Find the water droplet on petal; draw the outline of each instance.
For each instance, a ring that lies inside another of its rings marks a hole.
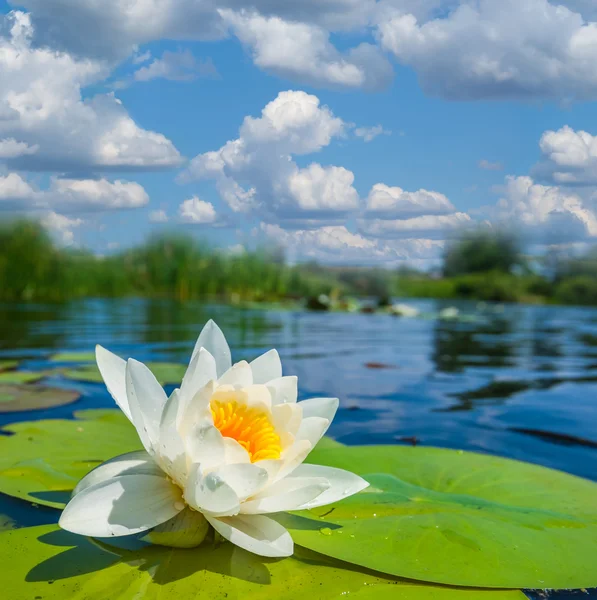
[[[324,535],[328,536],[332,535],[332,530],[329,528],[325,527],[320,529],[320,533]]]
[[[178,501],[174,503],[174,508],[177,510],[181,511],[183,510],[185,506],[183,502]]]

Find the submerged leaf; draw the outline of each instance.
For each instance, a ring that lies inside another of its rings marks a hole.
[[[92,352],[70,352],[66,351],[68,352],[64,352],[52,355],[49,360],[53,362],[71,362],[76,363],[95,362],[95,354]]]
[[[384,575],[358,569],[298,547],[294,557],[281,560],[259,558],[227,542],[217,546],[207,543],[192,550],[166,548],[155,546],[132,551],[97,542],[59,530],[54,524],[0,533],[0,562],[12,565],[3,576],[3,586],[11,591],[11,600],[30,600],[37,596],[46,600],[61,600],[74,597],[89,600],[129,600],[134,597],[149,600],[218,600],[225,599],[260,600],[277,599],[292,600],[345,598],[355,596],[360,599],[397,600],[524,600],[525,595],[518,591],[462,590],[401,581]]]
[[[342,560],[399,576],[453,585],[529,588],[579,588],[597,586],[597,484],[556,471],[520,462],[465,452],[419,447],[379,447],[348,447],[332,450],[315,450],[309,458],[310,462],[348,469],[366,477],[372,485],[359,494],[341,502],[281,518],[297,543]],[[378,475],[365,475],[375,470]]]
[[[36,382],[48,376],[49,372],[45,371],[32,372],[30,371],[5,371],[0,373],[0,384],[22,384]]]
[[[0,413],[27,411],[42,409],[71,404],[80,398],[80,394],[73,390],[66,390],[58,388],[38,386],[36,385],[5,385],[0,382]]]

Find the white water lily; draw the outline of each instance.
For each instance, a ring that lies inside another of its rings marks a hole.
[[[339,469],[302,463],[327,430],[338,408],[338,399],[320,398],[297,402],[297,377],[283,376],[280,358],[274,349],[249,363],[242,361],[232,366],[230,349],[221,330],[210,320],[201,333],[182,383],[169,397],[146,366],[132,359],[125,361],[100,346],[96,348],[97,362],[109,392],[136,429],[145,450],[117,457],[98,466],[79,482],[69,503],[62,513],[59,524],[68,531],[94,537],[123,536],[152,530],[149,540],[168,545],[189,547],[201,543],[210,524],[222,537],[255,554],[272,557],[290,556],[293,552],[293,541],[287,529],[266,514],[312,508],[341,500],[367,487],[368,483],[356,475]]]

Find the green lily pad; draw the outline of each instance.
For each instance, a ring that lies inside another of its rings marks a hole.
[[[80,479],[99,464],[120,454],[141,449],[141,443],[134,428],[122,413],[116,410],[86,410],[75,413],[76,420],[48,420],[14,423],[3,428],[1,432],[15,435],[0,435],[0,492],[37,503],[62,509],[70,497],[70,493]]]
[[[53,362],[71,362],[76,363],[95,362],[95,354],[92,352],[63,352],[52,355],[49,360]]]
[[[402,577],[452,585],[516,588],[580,588],[597,586],[597,484],[556,471],[520,462],[472,453],[421,447],[379,446],[315,450],[309,458],[309,462],[347,469],[365,476],[372,486],[340,503],[281,517],[298,544],[335,558]],[[368,475],[374,469],[380,474]]]
[[[30,371],[5,371],[0,373],[0,384],[22,384],[35,382],[47,377],[48,373],[47,371],[32,372]]]
[[[14,423],[3,427],[0,432],[14,435],[0,435],[0,492],[54,508],[63,508],[70,498],[70,494],[80,479],[99,464],[116,456],[142,448],[137,432],[120,410],[102,410],[92,409],[75,412],[75,420],[56,419]],[[326,437],[319,442],[322,447],[342,447],[339,443]]]
[[[14,369],[18,366],[19,362],[20,361],[14,360],[0,360],[0,372],[1,372]]]
[[[7,385],[0,383],[0,413],[27,411],[43,409],[71,404],[80,398],[80,394],[73,390],[66,390],[57,388],[32,385]]]
[[[240,599],[247,600],[323,598],[330,599],[356,595],[360,598],[420,600],[521,600],[525,597],[520,591],[459,590],[400,581],[383,575],[361,570],[298,547],[294,557],[281,560],[266,559],[252,555],[226,542],[215,548],[210,542],[191,550],[186,550],[149,546],[136,551],[119,548],[62,531],[53,525],[5,531],[0,534],[0,561],[11,566],[3,576],[3,585],[10,591],[12,600],[82,598],[89,600],[128,600],[139,597],[148,600],[192,599],[201,600]]]
[[[172,385],[179,385],[183,379],[187,366],[174,363],[162,363],[156,362],[147,364],[159,382],[163,385],[171,384]],[[71,369],[66,369],[60,373],[65,377],[72,380],[87,382],[95,382],[102,383],[103,380],[96,364],[90,364]]]

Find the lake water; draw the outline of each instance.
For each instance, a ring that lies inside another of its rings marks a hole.
[[[111,301],[97,300],[58,306],[40,305],[16,306],[0,305],[0,357],[16,356],[26,359],[23,368],[42,369],[48,356],[57,350],[90,351],[98,343],[119,354],[143,360],[186,362],[200,329],[209,318],[214,318],[226,333],[236,360],[251,359],[273,346],[279,350],[286,374],[299,375],[300,397],[339,396],[341,407],[328,434],[347,444],[383,444],[414,443],[478,451],[524,460],[597,480],[597,310],[576,308],[458,304],[461,320],[439,320],[433,316],[448,304],[432,301],[408,302],[421,310],[421,318],[400,318],[382,314],[313,313],[304,312],[245,310],[228,307],[141,300]],[[77,409],[112,406],[112,400],[100,385],[71,383],[67,385],[84,393],[75,405],[38,412],[0,415],[0,424],[25,419],[69,416]]]

